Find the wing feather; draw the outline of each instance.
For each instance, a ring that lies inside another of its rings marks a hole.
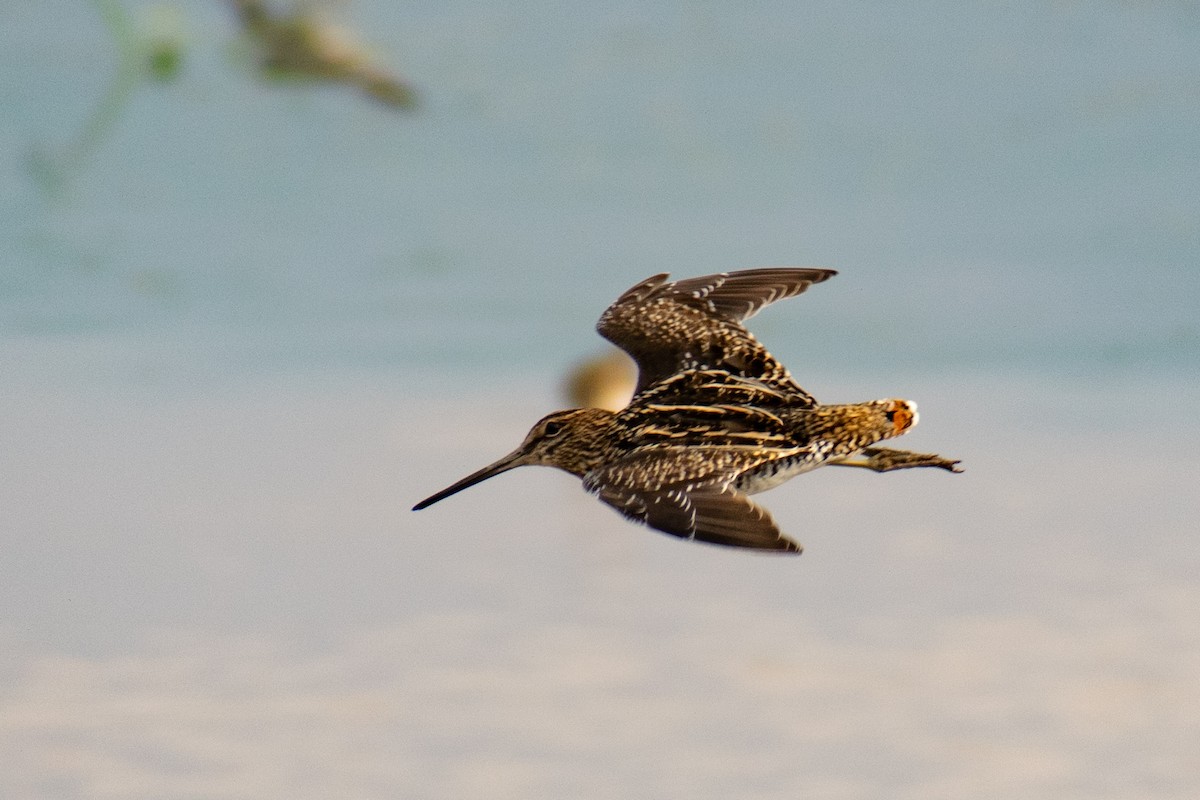
[[[688,492],[681,488],[652,491],[613,487],[600,487],[598,497],[628,518],[674,536],[725,546],[800,554],[801,545],[783,535],[768,511],[755,503],[746,495],[731,488],[698,487]]]
[[[671,535],[727,546],[795,553],[802,552],[800,545],[782,534],[769,512],[730,485],[743,471],[761,462],[761,452],[751,447],[657,447],[638,451],[584,475],[584,488],[629,518]]]
[[[680,280],[660,289],[660,294],[669,294],[679,302],[704,307],[710,314],[734,321],[741,322],[753,316],[766,305],[801,294],[812,285],[828,279],[837,273],[833,270],[814,268],[761,268]]]
[[[600,334],[628,353],[639,366],[638,392],[681,371],[691,369],[721,369],[737,376],[759,380],[810,405],[816,402],[793,381],[787,370],[740,324],[770,303],[800,294],[810,286],[836,275],[835,271],[815,268],[769,268],[717,274],[669,282],[667,273],[652,276],[629,289],[603,313],[596,327]]]

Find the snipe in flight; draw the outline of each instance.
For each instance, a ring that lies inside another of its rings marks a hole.
[[[836,274],[832,269],[774,268],[739,271],[669,282],[667,273],[653,276],[629,289],[599,318],[598,332],[631,355],[640,368],[636,394],[626,408],[617,412],[594,408],[560,410],[541,419],[515,451],[415,505],[417,511],[481,481],[522,465],[554,466],[582,478],[584,488],[631,519],[676,536],[729,546],[798,553],[801,546],[783,535],[769,513],[748,497],[823,465],[863,467],[879,472],[931,466],[959,473],[958,460],[873,446],[878,442],[901,435],[918,422],[916,403],[893,398],[847,405],[822,405],[795,383],[788,371],[740,324],[769,303],[796,295]]]

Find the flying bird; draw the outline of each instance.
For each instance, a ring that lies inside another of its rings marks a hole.
[[[670,282],[666,273],[647,278],[621,295],[599,318],[598,332],[630,355],[639,368],[636,393],[625,409],[580,408],[554,412],[537,422],[516,450],[418,503],[413,510],[423,509],[464,489],[521,465],[555,466],[582,479],[583,487],[626,517],[671,535],[720,545],[788,553],[802,550],[750,496],[774,487],[799,474],[827,465],[860,467],[880,472],[928,466],[960,473],[956,459],[874,446],[879,442],[905,434],[919,421],[916,403],[896,398],[827,406],[816,401],[742,324],[767,304],[799,294],[836,274],[834,270],[811,268],[767,268],[724,273]]]

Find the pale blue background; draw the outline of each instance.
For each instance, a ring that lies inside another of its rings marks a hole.
[[[70,150],[112,79],[117,53],[92,4],[60,1],[0,4],[0,650],[0,794],[15,797],[602,797],[1194,797],[1200,788],[1200,592],[1196,478],[1200,471],[1200,12],[1190,3],[353,3],[334,10],[422,95],[415,113],[383,109],[346,88],[265,85],[256,79],[227,8],[215,2],[181,2],[187,58],[175,83],[140,85],[104,137],[54,188],[35,168]],[[685,275],[781,263],[836,267],[838,278],[753,320],[753,329],[822,400],[904,395],[921,403],[922,426],[905,441],[965,460],[967,474],[862,475],[819,470],[761,498],[808,552],[782,562],[681,543],[626,524],[559,473],[523,469],[414,515],[413,502],[512,448],[536,418],[558,406],[561,375],[599,345],[593,319],[626,286],[659,270]]]
[[[171,337],[218,342],[230,336],[268,340],[283,359],[319,364],[364,360],[396,367],[540,369],[595,345],[589,323],[620,289],[657,270],[689,274],[767,264],[822,264],[844,271],[822,304],[810,303],[770,330],[770,342],[829,365],[901,358],[913,369],[968,365],[1049,372],[1142,366],[1195,369],[1198,362],[1200,127],[1200,15],[1192,4],[679,4],[524,4],[510,5],[357,3],[343,10],[385,60],[420,86],[424,106],[411,116],[375,106],[347,89],[266,90],[237,64],[230,15],[217,3],[183,3],[189,49],[177,84],[144,87],[59,200],[49,203],[27,173],[31,149],[65,145],[101,95],[114,61],[113,47],[88,3],[7,4],[3,10],[4,104],[3,326],[8,334]]]

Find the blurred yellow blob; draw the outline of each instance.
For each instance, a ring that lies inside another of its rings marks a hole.
[[[631,400],[637,381],[637,368],[632,359],[624,352],[614,348],[605,354],[589,358],[579,363],[568,375],[564,388],[568,400],[573,406],[599,408],[615,411],[623,409]]]

